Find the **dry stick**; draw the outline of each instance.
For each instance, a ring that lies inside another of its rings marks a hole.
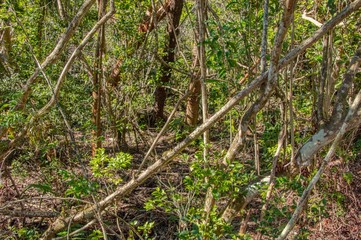
[[[1,209],[0,212],[1,215],[15,217],[27,217],[31,218],[38,217],[52,218],[57,217],[60,215],[58,212],[44,211],[39,211],[41,210],[36,211],[36,210],[29,211],[25,209],[20,210],[8,209]]]
[[[360,124],[361,122],[360,116],[358,114],[359,110],[361,107],[361,89],[356,96],[340,129],[338,132],[336,137],[331,146],[318,171],[315,175],[310,182],[308,186],[303,193],[301,198],[298,203],[297,207],[288,223],[285,227],[280,235],[277,239],[282,240],[286,238],[295,225],[306,204],[312,190],[320,178],[324,171],[328,163],[331,159],[335,152],[337,146],[347,129],[349,123],[352,118],[359,118],[357,122]]]
[[[267,47],[268,28],[268,14],[269,4],[269,0],[265,0],[264,3],[263,12],[263,24],[262,35],[261,52],[261,56],[260,60],[261,64],[261,73],[263,73],[266,71],[267,61],[266,63]]]
[[[64,9],[62,5],[61,0],[57,0],[57,7],[59,15],[61,20],[64,21],[65,19],[65,14]]]
[[[31,117],[29,121],[23,128],[16,138],[9,143],[8,150],[4,154],[0,156],[0,161],[2,161],[3,157],[9,151],[14,148],[19,144],[20,144],[29,129],[35,122],[37,120],[42,116],[50,111],[51,107],[55,104],[58,98],[60,90],[62,85],[65,80],[66,75],[70,69],[75,59],[86,45],[92,38],[94,35],[105,22],[110,19],[115,12],[114,4],[114,0],[111,0],[111,7],[108,13],[101,18],[90,31],[74,51],[66,64],[63,69],[59,77],[56,85],[54,89],[54,93],[48,103],[44,107],[39,110]]]
[[[96,214],[97,215],[95,215],[98,222],[101,227],[104,240],[108,240],[107,234],[106,232],[104,223],[101,217],[101,215],[98,211]]]
[[[100,210],[104,209],[111,203],[129,193],[148,179],[160,171],[162,167],[168,165],[172,160],[176,156],[192,142],[196,139],[206,130],[218,121],[227,113],[242,99],[259,87],[267,78],[267,72],[258,77],[247,86],[246,88],[239,92],[233,97],[217,112],[204,123],[197,128],[186,138],[160,159],[150,166],[135,179],[133,179],[119,187],[112,193],[98,203]],[[327,32],[349,15],[361,7],[361,0],[356,0],[356,1],[347,6],[337,15],[325,24],[310,37],[303,42],[297,47],[287,54],[284,58],[280,60],[279,69],[284,67],[295,58],[323,36]],[[49,239],[67,226],[71,219],[77,222],[93,217],[96,206],[92,205],[86,209],[77,213],[74,217],[60,218],[52,224],[44,234],[42,239]]]
[[[78,229],[70,233],[65,236],[54,238],[52,239],[55,240],[62,240],[72,236],[90,227],[98,221],[95,219],[94,219],[92,220],[85,225]]]
[[[262,32],[261,53],[260,62],[261,64],[261,73],[265,73],[267,65],[266,59],[267,51],[268,23],[268,18],[269,0],[265,0],[264,3],[263,12],[264,10],[263,17],[263,27]],[[256,128],[257,128],[257,121],[255,117],[254,120],[255,129],[254,134],[254,142],[255,162],[255,167],[258,175],[260,175],[260,166],[259,151],[259,147]]]
[[[296,165],[295,158],[295,144],[294,129],[294,125],[293,104],[293,90],[294,74],[294,70],[297,64],[293,60],[289,66],[290,71],[289,88],[288,96],[289,108],[289,119],[290,131],[291,151],[291,170],[292,172]],[[291,42],[291,50],[294,46],[295,41],[294,39],[295,33],[294,16],[292,20]],[[286,83],[286,90],[287,88],[287,81]],[[287,70],[286,73],[287,75]]]
[[[283,146],[284,145],[284,141],[287,133],[286,126],[284,126],[281,131],[279,135],[278,141],[278,145],[272,161],[272,167],[270,176],[269,185],[266,194],[265,202],[261,210],[260,222],[262,222],[264,218],[268,205],[270,199],[272,195],[273,188],[275,184],[275,179],[277,163]],[[258,233],[257,239],[262,239],[262,233]]]

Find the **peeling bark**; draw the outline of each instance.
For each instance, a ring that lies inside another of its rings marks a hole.
[[[304,191],[297,205],[297,207],[288,223],[284,228],[282,232],[276,240],[281,240],[286,239],[288,235],[294,227],[305,206],[314,187],[322,175],[327,166],[330,161],[336,150],[336,147],[344,135],[348,130],[352,124],[360,125],[361,123],[361,90],[360,90],[356,96],[349,110],[345,119],[342,123],[342,125],[337,131],[335,139],[330,148],[319,169],[312,179],[307,187]]]
[[[189,93],[190,93],[188,99],[187,98],[186,111],[186,117],[185,121],[187,125],[193,126],[197,125],[197,123],[199,116],[199,105],[201,90],[201,81],[199,75],[198,66],[199,68],[199,63],[197,47],[195,45],[193,48],[193,69],[195,69],[195,72],[191,79],[188,89]]]

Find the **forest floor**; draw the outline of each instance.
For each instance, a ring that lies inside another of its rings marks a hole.
[[[70,177],[64,183],[64,174],[60,177],[58,163],[52,163],[50,158],[47,163],[35,160],[13,167],[12,179],[6,179],[0,187],[0,239],[27,239],[15,234],[15,229],[29,229],[33,228],[42,233],[54,218],[40,217],[22,217],[21,213],[28,212],[28,214],[62,212],[64,204],[73,211],[79,210],[76,199],[70,197],[66,198],[62,197],[69,185]],[[341,161],[333,161],[321,181],[314,191],[312,197],[321,200],[326,193],[328,200],[322,215],[313,220],[310,216],[302,216],[294,232],[299,232],[305,227],[307,234],[302,239],[361,239],[361,154],[359,154],[358,159],[347,164]],[[189,160],[178,159],[155,177],[150,179],[107,211],[103,219],[110,231],[122,232],[124,237],[130,236],[130,232],[135,231],[136,224],[155,221],[150,235],[156,239],[176,239],[175,233],[183,227],[180,220],[184,212],[179,211],[178,215],[173,212],[168,212],[158,208],[147,211],[144,208],[145,203],[150,199],[155,189],[159,185],[167,189],[176,189],[178,193],[188,195],[182,183],[183,178],[189,174]],[[258,234],[257,228],[262,202],[259,198],[248,206],[245,214],[234,219],[232,224],[235,228],[248,233],[254,238],[267,239],[272,239]],[[92,176],[89,167],[78,164],[65,158],[61,162],[61,168],[67,168],[69,172],[81,175],[86,171],[86,176]],[[168,136],[160,139],[157,149],[158,155],[172,147],[174,136]],[[146,148],[144,142],[136,148],[129,148],[136,167],[141,164],[143,155],[139,153]],[[101,191],[104,198],[115,189],[104,183]],[[195,150],[191,148],[186,150],[188,156],[194,155]],[[13,216],[6,216],[1,209],[9,210]],[[125,182],[131,177],[128,173],[122,175]],[[346,181],[345,172],[352,177],[352,181]],[[291,193],[289,202],[297,201]],[[87,201],[92,202],[92,197],[85,197]],[[281,225],[285,222],[275,222],[274,225]],[[138,171],[135,167],[132,171]],[[15,212],[19,211],[18,217]],[[253,216],[248,219],[247,215]],[[49,189],[48,186],[54,187]]]

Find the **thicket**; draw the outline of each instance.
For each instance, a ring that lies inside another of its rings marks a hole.
[[[361,30],[361,0],[349,1],[206,1],[166,0],[162,1],[64,0],[45,0],[23,1],[0,0],[0,182],[0,239],[282,239],[286,238],[307,239],[335,237],[360,238],[360,184],[361,120]]]

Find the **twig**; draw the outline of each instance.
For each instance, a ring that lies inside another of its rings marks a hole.
[[[93,220],[87,223],[87,224],[80,228],[68,234],[66,235],[68,236],[56,237],[58,238],[53,238],[53,240],[62,240],[74,235],[88,228],[93,225],[93,224],[97,222],[96,218],[95,220],[94,218]]]
[[[323,24],[312,18],[306,15],[306,12],[303,12],[302,17],[304,19],[308,21],[309,21],[314,24],[318,27],[321,27]]]

